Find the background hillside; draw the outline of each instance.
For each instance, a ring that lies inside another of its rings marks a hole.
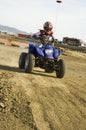
[[[27,32],[20,30],[16,28],[3,25],[0,25],[0,31],[4,31],[16,33],[16,34],[20,33],[29,34]]]

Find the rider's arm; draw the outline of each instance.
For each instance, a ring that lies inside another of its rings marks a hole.
[[[38,33],[34,33],[33,36],[35,38],[39,38],[40,34],[40,32],[36,32]]]
[[[52,46],[54,46],[54,43],[55,39],[53,35],[50,35],[51,37],[49,41],[50,41]]]

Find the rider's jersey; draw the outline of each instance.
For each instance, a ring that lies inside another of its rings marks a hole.
[[[39,30],[39,32],[35,33],[34,36],[37,37],[45,35],[48,36],[46,35],[50,35],[54,37],[53,35],[53,31],[46,32],[45,30]]]
[[[44,35],[49,36],[49,35],[53,37],[53,41],[54,40],[53,31],[46,32],[45,30],[38,30],[40,31],[36,33],[33,35],[36,39],[37,38],[44,36]],[[53,47],[54,46],[54,42],[52,42]]]
[[[49,35],[53,36],[53,31],[46,32],[45,30],[40,30],[39,32],[39,36],[45,35]]]

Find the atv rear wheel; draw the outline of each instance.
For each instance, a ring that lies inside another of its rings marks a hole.
[[[27,73],[31,73],[32,72],[35,65],[35,59],[34,55],[30,54],[27,54],[27,56],[25,62],[25,72]]]
[[[57,66],[58,69],[56,71],[56,77],[59,78],[63,78],[65,73],[65,65],[64,60],[60,59],[57,63],[58,68]]]
[[[23,54],[22,52],[19,58],[19,62],[18,65],[19,63],[19,68],[22,69],[24,69],[26,56],[27,56],[27,53],[23,52]]]

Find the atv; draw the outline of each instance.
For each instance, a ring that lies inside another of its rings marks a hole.
[[[55,49],[55,47],[51,45],[51,43],[52,39],[51,41],[47,41],[47,42],[42,38],[40,43],[39,44],[29,43],[29,48],[28,53],[22,52],[19,58],[19,67],[20,69],[24,69],[26,73],[31,73],[33,71],[34,67],[39,67],[45,70],[45,72],[49,73],[53,73],[55,70],[56,74],[56,77],[59,78],[63,78],[65,73],[65,64],[63,59],[59,59],[59,58],[61,54],[61,50],[59,49]]]

